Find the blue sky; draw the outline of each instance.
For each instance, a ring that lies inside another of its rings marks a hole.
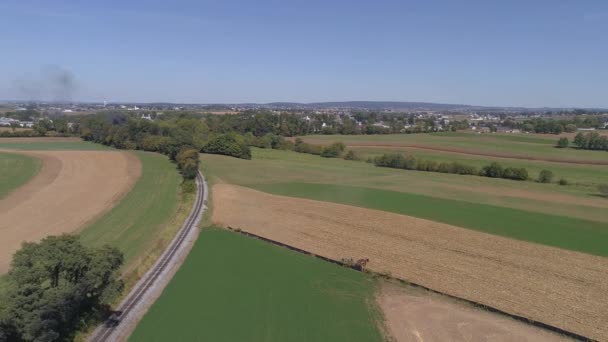
[[[488,105],[529,106],[608,107],[608,1],[543,1],[466,1],[264,1],[55,1],[3,0],[0,4],[0,99],[20,99],[33,96],[48,100],[57,95],[45,85],[48,69],[67,70],[74,80],[70,99],[87,101],[159,101],[204,103],[239,102],[373,100],[420,101]]]

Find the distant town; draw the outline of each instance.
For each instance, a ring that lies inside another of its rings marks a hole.
[[[603,129],[608,129],[608,109],[590,108],[541,108],[493,107],[415,102],[384,102],[366,101],[305,103],[292,103],[282,102],[263,104],[184,104],[162,103],[67,103],[6,101],[0,103],[0,127],[19,129],[34,129],[38,121],[45,120],[51,123],[57,119],[65,120],[68,129],[72,127],[76,118],[100,112],[113,112],[128,113],[132,116],[147,120],[154,120],[165,113],[191,113],[213,115],[235,115],[245,113],[293,114],[305,123],[314,124],[313,133],[342,134],[409,133],[470,130],[482,133],[498,132],[503,133],[515,133],[535,131],[535,133],[556,133]],[[534,126],[534,119],[552,119],[557,122],[561,120],[562,124],[539,130]],[[343,126],[349,126],[349,131],[343,132]]]

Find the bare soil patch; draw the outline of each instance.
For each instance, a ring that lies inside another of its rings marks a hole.
[[[13,254],[24,241],[37,241],[49,235],[73,232],[81,228],[113,207],[131,188],[139,177],[141,170],[140,162],[134,154],[127,152],[103,151],[19,151],[18,153],[32,156],[43,160],[43,165],[39,173],[29,182],[0,201],[0,274],[7,271]]]
[[[409,341],[441,342],[446,341],[492,341],[499,342],[516,341],[520,342],[553,341],[569,341],[560,335],[540,329],[512,319],[475,308],[438,295],[434,295],[422,290],[406,288],[387,282],[382,282],[377,297],[377,302],[384,315],[386,328],[393,339],[398,342]]]
[[[82,142],[82,139],[75,137],[0,137],[0,143],[30,143],[51,142]]]
[[[532,319],[599,340],[608,340],[608,258],[604,258],[505,238],[426,220],[385,212],[331,203],[272,195],[228,184],[218,184],[213,187],[213,222],[227,226],[238,228],[334,259],[366,257],[370,259],[369,268],[377,272],[389,272],[394,276],[450,295],[488,305],[509,313]]]

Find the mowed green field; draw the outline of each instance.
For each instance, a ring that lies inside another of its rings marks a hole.
[[[301,137],[304,141],[319,144],[329,144],[335,141],[341,141],[347,145],[352,145],[360,147],[368,146],[375,146],[379,148],[393,147],[424,146],[435,148],[449,148],[469,151],[475,153],[510,155],[525,158],[554,159],[561,159],[582,162],[608,162],[608,153],[599,151],[577,150],[572,148],[562,149],[555,148],[558,136],[526,134],[485,134],[450,132],[443,133],[413,134],[371,135],[314,135]]]
[[[101,245],[106,243],[119,248],[124,252],[127,265],[139,257],[144,257],[166,228],[176,214],[180,202],[179,187],[182,178],[177,171],[175,165],[170,162],[166,156],[160,154],[135,151],[142,164],[142,174],[132,189],[116,206],[90,226],[86,227],[81,233],[81,239],[86,243],[92,245]]]
[[[223,182],[245,186],[271,193],[346,204],[404,214],[509,237],[599,255],[608,255],[608,201],[588,193],[570,193],[565,187],[554,184],[543,184],[479,177],[379,168],[367,163],[324,158],[287,151],[253,149],[253,160],[249,161],[214,155],[202,155],[202,168],[212,182]]]
[[[378,327],[379,313],[373,306],[375,281],[367,275],[232,232],[215,229],[204,229],[190,254],[171,282],[137,327],[129,341],[252,341],[276,342],[291,341],[349,341],[382,341],[383,337]]]
[[[0,152],[0,200],[6,196],[11,192],[28,182],[40,169],[42,162],[38,159],[33,157],[11,153],[6,153]]]

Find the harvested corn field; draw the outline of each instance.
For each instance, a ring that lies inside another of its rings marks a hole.
[[[500,237],[413,217],[337,204],[272,195],[232,185],[219,184],[213,187],[214,212],[212,220],[222,225],[236,227],[321,255],[336,259],[347,257],[370,258],[369,269],[378,272],[389,272],[394,276],[455,296],[488,305],[513,314],[522,316],[603,341],[608,338],[608,327],[604,325],[608,312],[608,283],[604,280],[608,270],[608,259]]]
[[[0,274],[7,271],[12,255],[24,241],[37,241],[49,235],[73,232],[81,228],[113,207],[123,195],[129,191],[140,175],[141,166],[137,157],[131,153],[114,151],[19,151],[18,153],[40,158],[43,162],[40,172],[26,184],[16,190],[0,201]]]

